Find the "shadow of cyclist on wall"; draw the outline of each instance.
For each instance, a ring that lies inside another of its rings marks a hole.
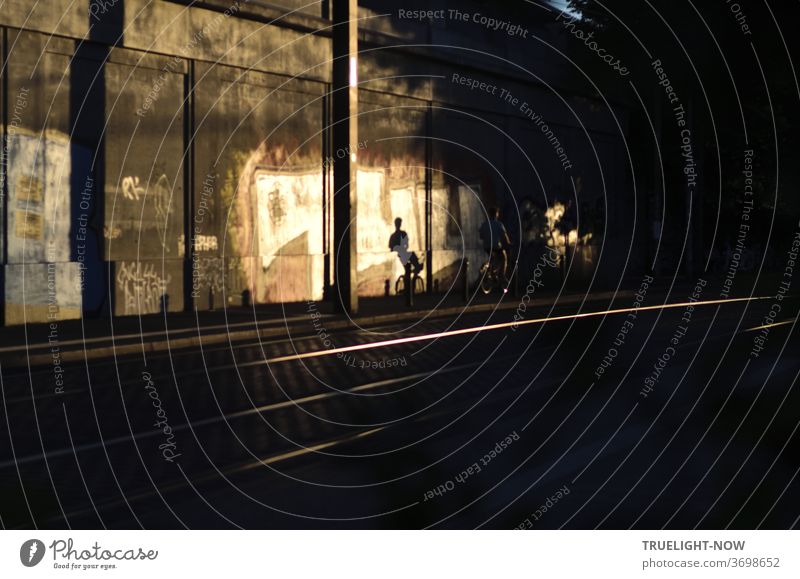
[[[413,274],[418,274],[423,268],[416,253],[408,251],[409,243],[409,238],[407,233],[401,229],[402,223],[402,219],[398,217],[394,220],[395,226],[395,230],[389,240],[389,247],[391,251],[396,252],[403,266],[410,263],[413,269]]]

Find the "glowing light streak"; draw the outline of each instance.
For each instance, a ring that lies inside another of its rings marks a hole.
[[[694,307],[770,299],[774,299],[773,296],[741,298],[686,302],[648,306],[643,306],[636,308],[624,308],[564,315],[500,323],[407,337],[316,351],[289,355],[268,359],[267,364],[327,356],[343,353],[391,346],[454,336],[502,329],[514,326],[520,326],[567,320],[628,313],[634,311],[646,311],[682,308],[690,305]]]

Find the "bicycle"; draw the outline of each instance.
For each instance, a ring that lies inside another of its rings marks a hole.
[[[425,290],[425,286],[423,278],[419,276],[417,272],[412,272],[412,286],[415,294],[423,294]],[[395,291],[398,296],[404,294],[406,288],[405,281],[406,274],[404,273],[397,278],[395,285]]]
[[[498,251],[492,251],[489,258],[481,267],[479,272],[480,276],[479,287],[483,294],[488,295],[495,289],[502,289],[504,294],[508,292],[507,283],[503,270],[503,261]]]

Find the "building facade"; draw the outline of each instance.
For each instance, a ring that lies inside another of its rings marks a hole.
[[[339,155],[353,155],[358,164],[357,247],[358,292],[364,296],[383,295],[386,279],[394,280],[403,269],[387,243],[400,216],[412,249],[425,258],[430,288],[445,291],[455,283],[464,256],[476,264],[484,259],[477,231],[489,205],[499,206],[513,237],[525,247],[540,243],[562,246],[575,236],[571,276],[590,281],[599,270],[606,279],[618,277],[624,265],[620,251],[631,244],[618,233],[633,217],[625,141],[626,107],[597,94],[561,51],[554,15],[528,5],[500,9],[481,2],[426,2],[418,11],[398,2],[364,1],[359,12],[359,137],[356,151],[334,150],[331,145],[331,25],[329,3],[282,2],[283,7],[253,1],[210,0],[200,3],[159,0],[54,1],[36,3],[8,0],[0,13],[3,131],[3,284],[6,324],[76,318],[84,314],[131,315],[237,305],[323,299],[332,281],[332,164]],[[572,206],[577,206],[574,233],[542,228]]]

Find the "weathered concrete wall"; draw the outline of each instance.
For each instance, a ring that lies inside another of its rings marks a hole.
[[[89,1],[36,3],[7,0],[0,19],[8,54],[6,93],[5,192],[4,279],[6,323],[72,318],[85,311],[130,315],[239,304],[318,299],[323,297],[326,258],[335,252],[330,240],[330,157],[339,153],[326,148],[325,120],[330,76],[330,41],[321,30],[326,23],[307,11],[285,26],[239,17],[257,7],[214,1],[217,12],[165,1],[117,0],[106,13],[91,12]],[[360,138],[358,184],[358,270],[360,295],[378,295],[402,273],[400,261],[387,245],[397,216],[421,260],[430,248],[433,282],[442,291],[455,282],[464,256],[470,258],[473,281],[484,257],[477,231],[489,204],[501,207],[513,236],[531,237],[531,220],[517,213],[517,206],[542,208],[577,193],[582,203],[581,215],[602,223],[595,233],[611,239],[633,213],[627,202],[625,155],[614,118],[595,101],[564,91],[564,72],[549,63],[535,69],[541,80],[491,56],[453,49],[446,55],[392,44],[483,44],[489,53],[504,42],[467,24],[423,26],[386,17],[371,19],[362,30]],[[595,249],[580,252],[581,276],[591,275],[600,257]],[[494,94],[466,87],[458,77],[474,78],[499,87]],[[430,209],[426,204],[426,165],[430,171]],[[382,11],[365,2],[365,17]],[[605,196],[623,199],[605,210]],[[500,97],[500,89],[514,94],[516,102]],[[397,1],[383,11],[396,14]]]
[[[132,51],[126,51],[125,58],[115,49],[110,60],[104,67],[107,128],[105,132],[104,233],[105,260],[113,263],[114,297],[114,314],[158,313],[164,304],[171,311],[183,310],[183,277],[184,255],[183,228],[184,204],[184,99],[185,65],[165,69],[170,61],[163,57],[135,66],[128,63],[137,57]]]
[[[105,13],[90,9],[93,3],[89,0],[53,0],[33,3],[22,0],[6,0],[0,15],[0,25],[77,39],[87,39],[150,53],[180,56],[185,59],[196,59],[281,74],[295,75],[302,71],[305,77],[328,80],[330,72],[324,63],[330,58],[328,39],[279,26],[266,26],[262,23],[235,17],[246,2],[233,0],[225,5],[229,14],[157,0],[106,0],[112,7]]]
[[[323,285],[323,191],[322,128],[324,87],[321,83],[297,80],[251,72],[244,76],[241,69],[200,65],[196,71],[198,80],[195,92],[195,201],[191,219],[198,257],[193,278],[194,304],[201,308],[222,304],[240,304],[245,290],[257,302],[293,301],[322,298]]]
[[[72,233],[72,214],[76,200],[71,196],[71,181],[86,172],[92,152],[69,139],[69,85],[62,82],[64,71],[69,69],[69,58],[63,53],[71,43],[56,39],[48,46],[46,36],[24,33],[9,35],[8,45],[14,48],[14,58],[8,61],[8,91],[4,96],[8,103],[9,117],[4,151],[6,159],[4,180],[8,197],[5,206],[7,213],[5,284],[5,315],[8,323],[44,320],[49,314],[63,318],[73,318],[79,315],[81,300],[78,264],[71,261]]]

